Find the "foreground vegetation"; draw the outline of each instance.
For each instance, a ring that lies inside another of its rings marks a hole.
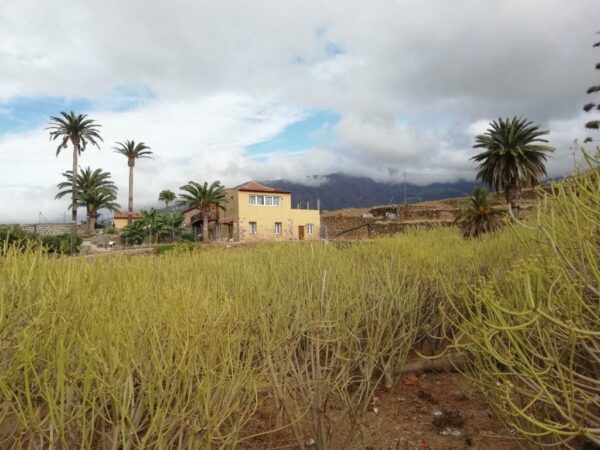
[[[302,449],[311,437],[317,449],[350,448],[361,440],[361,425],[376,388],[396,382],[411,350],[436,337],[468,357],[462,369],[484,392],[501,420],[536,442],[575,446],[584,441],[598,442],[600,347],[598,236],[600,221],[600,175],[593,171],[561,185],[541,210],[538,220],[525,226],[513,224],[498,232],[465,241],[456,229],[415,230],[393,237],[341,247],[325,243],[275,245],[271,244],[232,249],[170,251],[155,257],[116,257],[89,261],[78,258],[50,259],[37,249],[7,249],[0,261],[0,364],[0,446],[4,448],[230,448],[252,442],[260,434],[289,429]],[[253,419],[264,409],[275,410],[275,421],[262,421],[258,430]]]

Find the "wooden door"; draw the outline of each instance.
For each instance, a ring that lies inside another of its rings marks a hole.
[[[299,240],[304,240],[304,226],[299,226],[298,229],[298,236]]]

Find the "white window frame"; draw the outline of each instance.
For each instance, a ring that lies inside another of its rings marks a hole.
[[[310,224],[307,224],[306,229],[307,227],[307,233],[308,235],[312,235],[314,230],[313,229],[314,227],[312,223],[308,223]]]
[[[282,233],[282,222],[275,222],[274,233],[276,235],[281,235]]]
[[[254,206],[259,206],[278,207],[282,205],[282,197],[278,196],[262,195],[250,195],[249,198],[248,204]]]
[[[256,235],[257,233],[257,222],[253,221],[249,222],[249,234],[252,235]]]

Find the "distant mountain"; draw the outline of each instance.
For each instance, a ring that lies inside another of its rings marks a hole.
[[[366,177],[351,176],[341,173],[335,173],[320,177],[320,184],[308,185],[281,179],[260,182],[268,186],[292,192],[292,202],[295,207],[299,202],[304,208],[309,201],[311,208],[316,206],[316,199],[320,199],[321,210],[333,210],[347,208],[361,208],[382,205],[403,203],[404,199],[404,183],[382,183]],[[470,181],[461,180],[450,183],[435,183],[423,186],[407,183],[406,188],[407,202],[411,203],[423,201],[466,196],[470,195],[477,183]]]

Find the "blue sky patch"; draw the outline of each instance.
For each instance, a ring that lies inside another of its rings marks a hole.
[[[85,99],[70,99],[55,97],[19,97],[6,102],[0,102],[0,135],[12,132],[18,133],[47,124],[50,115],[57,115],[62,111],[73,111],[77,112],[90,109],[92,103]]]
[[[264,156],[266,154],[276,152],[296,152],[307,149],[317,144],[331,140],[333,132],[333,127],[340,119],[340,114],[332,111],[318,110],[311,113],[305,118],[289,125],[280,133],[272,139],[254,144],[247,147],[249,154],[256,157]]]
[[[104,110],[113,112],[130,110],[141,106],[149,100],[155,98],[155,94],[150,89],[142,87],[116,86],[112,91],[110,97],[105,100],[92,100],[84,98],[44,97],[19,97],[6,101],[0,101],[0,135],[8,133],[19,133],[45,125],[49,122],[49,117],[58,115],[61,111],[90,114],[99,110]]]

